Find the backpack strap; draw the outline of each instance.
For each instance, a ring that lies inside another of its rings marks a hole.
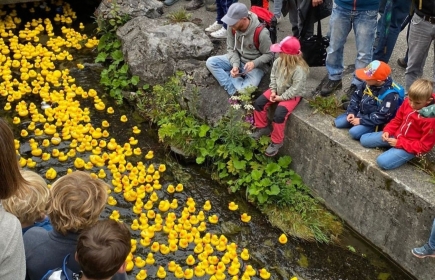
[[[257,50],[259,50],[260,42],[259,38],[260,36],[261,31],[265,28],[265,24],[264,23],[260,23],[256,28],[254,34],[253,41],[254,39],[254,46],[255,46]]]

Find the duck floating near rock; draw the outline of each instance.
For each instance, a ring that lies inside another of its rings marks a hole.
[[[285,234],[281,234],[279,238],[280,239],[278,239],[281,244],[286,244],[288,240],[286,235]]]
[[[241,216],[241,220],[246,223],[248,223],[251,219],[251,215],[250,217],[247,213],[243,213]]]

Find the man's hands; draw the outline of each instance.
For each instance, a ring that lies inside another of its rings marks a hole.
[[[239,68],[237,67],[233,67],[231,71],[230,72],[231,77],[233,77],[233,78],[237,76],[239,73]]]
[[[312,6],[315,7],[323,3],[323,0],[312,0]]]
[[[230,72],[231,77],[235,78],[236,77],[242,75],[244,75],[244,73],[248,73],[250,71],[255,68],[254,62],[250,61],[244,65],[244,69],[242,73],[241,74],[238,67],[233,67],[231,71]]]
[[[248,72],[255,68],[254,62],[252,61],[247,62],[244,66],[244,72]]]

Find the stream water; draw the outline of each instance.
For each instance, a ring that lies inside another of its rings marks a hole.
[[[111,124],[107,129],[109,136],[98,139],[109,142],[112,137],[122,146],[131,141],[131,136],[139,141],[131,147],[142,149],[142,154],[127,156],[126,160],[136,167],[143,163],[149,174],[154,174],[148,170],[152,164],[156,170],[164,164],[167,170],[160,172],[157,185],[143,199],[144,204],[150,199],[153,190],[159,198],[150,209],[165,219],[171,211],[179,218],[182,217],[183,209],[194,202],[194,206],[188,215],[199,217],[202,210],[205,215],[206,229],[200,234],[204,244],[207,234],[226,237],[228,245],[234,242],[238,255],[244,247],[249,250],[250,258],[246,262],[239,257],[240,267],[239,277],[252,266],[258,273],[249,279],[261,279],[258,269],[265,268],[271,273],[270,279],[289,279],[295,275],[300,279],[362,280],[413,279],[356,236],[347,231],[340,237],[342,245],[328,245],[305,242],[290,238],[286,244],[281,244],[277,241],[282,232],[272,226],[258,210],[239,195],[228,193],[226,188],[215,183],[206,169],[196,165],[185,163],[172,156],[166,147],[158,142],[156,129],[140,116],[131,105],[118,106],[104,94],[104,90],[99,84],[99,75],[104,66],[93,63],[96,54],[96,50],[84,49],[77,51],[70,51],[75,60],[55,61],[56,69],[70,69],[69,73],[75,80],[75,84],[86,90],[95,89],[107,107],[111,106],[116,109],[114,114],[96,110],[92,99],[77,96],[72,99],[80,101],[80,109],[89,108],[89,122],[94,128],[101,127],[104,120]],[[13,124],[13,120],[21,112],[1,110],[0,117],[7,119],[20,143],[19,152],[22,158],[31,158],[37,164],[33,170],[44,176],[49,168],[54,168],[57,172],[57,178],[66,174],[68,169],[76,170],[74,163],[76,157],[88,162],[93,151],[79,152],[64,162],[53,156],[47,161],[38,156],[32,156],[31,142],[37,142],[44,152],[52,154],[54,149],[67,154],[71,149],[70,145],[72,140],[65,140],[56,146],[41,147],[44,139],[51,139],[51,135],[43,134],[37,137],[33,130],[27,129],[31,123],[30,115]],[[197,246],[192,239],[183,246],[179,243],[178,249],[168,253],[154,252],[155,263],[141,268],[136,264],[128,274],[134,280],[141,269],[147,271],[148,279],[157,279],[159,265],[166,269],[166,279],[176,279],[175,274],[169,271],[169,262],[174,261],[185,270],[199,264],[199,254],[194,252]],[[135,202],[129,202],[124,199],[125,189],[119,193],[112,189],[111,195],[117,204],[107,206],[102,216],[108,218],[118,211],[120,220],[130,225],[140,217],[131,210]],[[133,258],[140,257],[146,259],[152,248],[152,241],[170,245],[167,232],[156,230],[150,245],[142,245],[141,241],[147,233],[141,236],[141,230],[132,230],[132,237],[137,243]],[[90,22],[90,10],[73,7],[80,18],[72,25],[77,27],[79,21],[89,22],[85,30],[92,32],[95,27]],[[42,113],[40,106],[42,100],[38,94],[28,94],[19,99],[9,102],[13,109],[22,99],[29,105],[32,101]],[[41,16],[27,11],[33,5],[29,3],[27,8],[6,6],[1,9],[10,13],[13,8],[26,15],[22,19],[30,20]],[[102,171],[107,175],[103,180],[110,184],[115,178],[113,173],[105,166],[99,167],[95,166],[87,170],[96,174]],[[157,202],[167,200],[172,203],[175,198],[178,202],[178,206],[166,212],[159,209]],[[209,254],[220,260],[224,259],[225,250],[220,251],[215,247],[214,252]],[[180,182],[184,187],[182,192],[172,192],[167,190],[169,185],[177,186]],[[241,222],[240,213],[248,213],[252,218],[250,222]],[[197,260],[195,265],[186,265],[186,259],[190,254]],[[240,208],[236,211],[231,211],[227,208],[230,202],[235,202]],[[230,262],[227,266],[224,279],[231,279],[226,273],[237,265]],[[7,96],[0,97],[0,105],[3,109],[7,102]],[[209,222],[207,218],[217,214],[218,223]],[[192,232],[185,220],[182,226],[187,233]],[[143,157],[149,151],[153,151],[154,155],[150,160]],[[202,277],[193,276],[193,279],[210,279],[211,275],[207,274]],[[137,135],[131,131],[136,125],[142,131]],[[15,69],[12,74],[15,78],[20,79],[19,70]],[[44,122],[35,122],[36,128],[43,129]],[[209,211],[203,208],[207,200],[212,206]],[[149,218],[150,224],[157,225],[156,218]],[[85,66],[81,71],[76,67],[77,62]],[[120,174],[127,176],[133,172],[126,170]],[[124,122],[120,120],[124,114],[129,121]],[[22,130],[28,130],[28,135],[22,136]],[[190,219],[191,225],[199,227],[194,221]],[[42,16],[54,16],[51,12]],[[103,147],[102,152],[111,152]],[[141,213],[149,213],[144,208]],[[56,179],[47,180],[50,184]]]

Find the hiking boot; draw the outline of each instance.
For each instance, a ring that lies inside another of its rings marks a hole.
[[[271,134],[271,130],[269,126],[262,128],[257,128],[256,131],[251,134],[251,137],[255,140],[257,140],[261,138],[261,136],[269,136]]]
[[[227,37],[227,31],[224,27],[220,27],[222,28],[216,31],[211,33],[210,36],[214,38],[222,39],[226,39]]]
[[[435,251],[432,249],[430,247],[428,243],[427,243],[421,247],[415,248],[413,248],[411,252],[412,252],[413,255],[419,258],[434,257],[435,257]]]
[[[271,143],[267,148],[265,152],[265,155],[271,157],[276,155],[281,147],[283,146],[283,142],[279,143]]]
[[[332,80],[328,79],[328,81],[322,86],[320,94],[322,97],[326,97],[333,93],[335,90],[343,88],[342,87],[342,80]]]
[[[192,0],[189,4],[185,6],[185,9],[188,11],[196,10],[203,6],[204,6],[204,0]]]
[[[217,7],[215,3],[211,4],[209,4],[205,6],[206,11],[212,12],[216,12],[217,11]]]
[[[407,62],[404,62],[406,61],[402,58],[400,58],[397,60],[397,64],[401,67],[405,69],[407,68]]]
[[[216,20],[214,23],[206,28],[205,29],[206,32],[214,32],[220,30],[222,28],[222,24],[219,24]]]

